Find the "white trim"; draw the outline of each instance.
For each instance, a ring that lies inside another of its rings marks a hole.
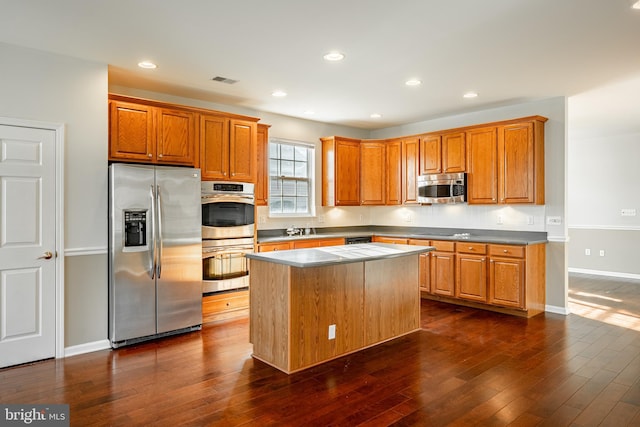
[[[612,225],[568,225],[568,229],[577,229],[600,230],[607,230],[630,231],[640,231],[640,226],[630,226],[624,225],[620,226]]]
[[[64,279],[65,275],[64,268],[64,237],[65,233],[64,226],[64,164],[64,155],[65,127],[64,123],[47,122],[13,118],[5,117],[0,117],[0,123],[11,126],[25,127],[32,128],[51,130],[55,132],[55,202],[55,219],[56,228],[55,232],[56,238],[55,248],[57,256],[55,258],[56,268],[55,291],[55,357],[60,358],[64,357],[65,327],[64,318],[65,320],[64,294],[65,284]]]
[[[547,236],[547,240],[550,242],[557,243],[568,243],[570,239],[568,236]]]
[[[105,340],[96,341],[82,344],[65,348],[64,351],[64,357],[68,357],[76,355],[88,353],[101,350],[110,349],[110,345],[109,340],[105,339]]]
[[[570,310],[568,308],[564,307],[548,305],[545,305],[545,311],[547,312],[564,315],[568,315],[570,314]]]
[[[77,256],[98,255],[105,255],[109,252],[107,247],[89,247],[87,248],[79,248],[65,249],[64,256]]]
[[[577,268],[568,268],[568,273],[577,273],[593,275],[602,276],[621,278],[630,279],[635,279],[640,280],[640,274],[627,273],[596,270]]]

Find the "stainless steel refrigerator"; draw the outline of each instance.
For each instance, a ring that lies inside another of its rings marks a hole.
[[[109,168],[109,316],[108,330],[109,338],[112,348],[166,335],[200,329],[202,322],[202,264],[201,233],[200,170],[191,168],[118,164],[111,164]]]

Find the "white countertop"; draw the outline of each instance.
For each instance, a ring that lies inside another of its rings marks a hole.
[[[418,254],[435,250],[433,246],[425,246],[377,243],[357,244],[288,250],[247,254],[246,258],[298,267],[313,267],[337,264],[385,259]]]

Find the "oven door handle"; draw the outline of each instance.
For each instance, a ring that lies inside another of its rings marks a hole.
[[[216,203],[223,202],[231,202],[247,204],[254,204],[255,199],[254,196],[229,195],[219,194],[213,195],[202,195],[201,198],[202,204]]]

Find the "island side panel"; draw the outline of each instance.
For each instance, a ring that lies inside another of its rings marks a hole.
[[[364,269],[363,262],[356,262],[319,267],[301,268],[291,267],[291,356],[290,363],[291,371],[296,371],[362,348],[364,335],[364,300],[363,289]],[[328,335],[329,325],[336,325],[335,339],[329,339]]]
[[[253,345],[253,356],[286,372],[289,371],[289,266],[257,260],[251,260],[250,289],[250,341]]]
[[[371,261],[365,262],[365,346],[369,346],[419,329],[420,306],[419,273],[419,261],[418,254],[396,258]]]

